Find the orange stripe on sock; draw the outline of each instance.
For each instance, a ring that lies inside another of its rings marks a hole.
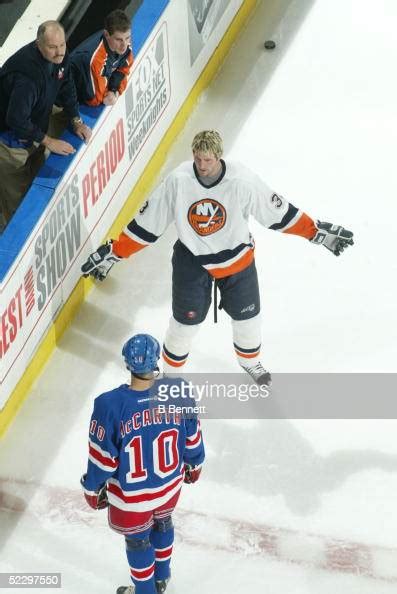
[[[243,353],[235,349],[236,354],[241,357],[246,358],[253,358],[259,356],[260,352],[260,350],[254,353]]]
[[[167,356],[163,350],[162,355],[162,356],[165,362],[174,367],[179,367],[183,366],[186,362],[186,358],[184,361],[180,362],[176,362],[168,357]]]

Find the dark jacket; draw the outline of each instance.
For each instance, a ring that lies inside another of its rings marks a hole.
[[[101,32],[97,32],[82,43],[71,53],[72,70],[79,102],[94,106],[102,104],[106,93],[110,91],[123,93],[127,84],[127,80],[133,61],[132,51],[130,47],[121,55],[111,51],[106,40]]]
[[[71,118],[79,115],[79,108],[68,55],[66,55],[62,63],[58,65],[45,60],[33,41],[19,50],[6,61],[0,70],[0,132],[10,131],[15,138],[25,140],[30,143],[34,141],[41,142],[47,132],[50,117],[54,103],[63,107],[67,115]]]

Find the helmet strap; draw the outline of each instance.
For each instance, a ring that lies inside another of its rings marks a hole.
[[[132,376],[138,379],[145,381],[152,381],[158,377],[160,373],[159,369],[157,366],[153,371],[151,376],[149,377],[145,377],[137,373],[130,370]]]

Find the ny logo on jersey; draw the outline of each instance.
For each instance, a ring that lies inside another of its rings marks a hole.
[[[226,221],[226,211],[222,204],[215,200],[209,198],[205,198],[191,205],[188,212],[188,220],[191,226],[198,235],[205,236],[212,234],[222,229]]]

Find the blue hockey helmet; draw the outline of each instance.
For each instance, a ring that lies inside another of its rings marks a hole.
[[[126,364],[127,369],[134,374],[146,374],[159,369],[157,364],[160,357],[160,347],[159,343],[155,338],[148,334],[136,334],[125,343],[122,350],[122,355]]]

